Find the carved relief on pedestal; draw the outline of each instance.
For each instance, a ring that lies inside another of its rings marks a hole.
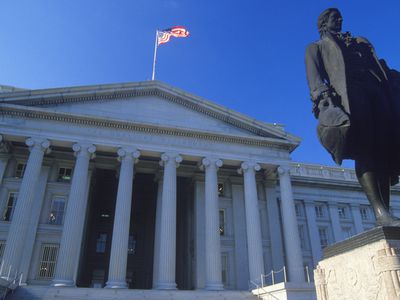
[[[322,260],[314,271],[316,291],[318,300],[356,300],[360,299],[371,300],[391,300],[400,299],[400,248],[395,247],[391,247],[386,243],[377,245],[369,246]]]

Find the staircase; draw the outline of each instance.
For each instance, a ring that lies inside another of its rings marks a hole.
[[[45,286],[21,286],[13,293],[8,295],[6,299],[9,300],[121,300],[188,300],[192,299],[211,300],[256,300],[257,297],[246,291],[206,291],[202,290],[184,291],[175,290],[173,291],[146,290],[120,289],[86,288],[73,288],[65,287],[61,288]]]

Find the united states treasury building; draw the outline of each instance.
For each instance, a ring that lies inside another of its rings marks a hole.
[[[39,90],[17,90],[4,88],[0,96],[1,136],[0,171],[0,253],[2,257],[1,274],[22,274],[22,284],[39,285],[146,289],[172,289],[247,290],[252,283],[260,282],[260,275],[285,269],[274,277],[275,281],[305,282],[313,280],[312,269],[319,260],[326,245],[361,232],[374,226],[373,214],[352,170],[291,162],[291,153],[300,144],[300,139],[286,132],[283,126],[261,122],[158,81]],[[399,192],[395,188],[393,206],[395,215],[400,211]]]

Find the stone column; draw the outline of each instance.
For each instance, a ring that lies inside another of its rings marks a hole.
[[[310,241],[312,254],[313,256],[314,266],[316,266],[321,259],[322,255],[319,236],[318,228],[316,223],[315,206],[313,201],[309,200],[304,200],[305,206],[305,210],[307,221],[309,237],[310,237]]]
[[[364,231],[362,219],[360,211],[360,205],[356,203],[350,203],[352,214],[354,221],[355,228],[356,234],[362,233]]]
[[[3,137],[4,136],[0,135],[0,184],[1,184],[6,170],[8,159],[9,159],[8,148],[6,144],[3,140]]]
[[[328,207],[330,218],[332,224],[333,234],[335,242],[338,242],[342,240],[343,238],[339,217],[337,203],[335,202],[330,201],[329,203],[328,201]]]
[[[22,254],[24,249],[24,245],[29,227],[30,219],[29,217],[31,213],[34,203],[35,189],[38,181],[45,152],[49,150],[50,142],[44,139],[30,138],[26,139],[26,144],[30,149],[30,153],[20,188],[17,201],[12,220],[9,230],[3,257],[3,272],[7,272],[11,266],[11,274],[15,274],[19,269]]]
[[[283,228],[283,233],[285,245],[288,277],[288,280],[292,282],[305,282],[303,263],[303,259],[301,247],[296,214],[292,188],[289,171],[290,171],[290,166],[279,166],[278,171],[280,184],[281,200],[281,208]]]
[[[64,222],[63,230],[54,278],[52,282],[52,286],[75,286],[75,275],[76,267],[78,263],[85,217],[87,200],[86,195],[88,176],[89,162],[96,149],[95,145],[87,144],[73,144],[73,150],[77,158],[74,169],[71,186]]]
[[[282,269],[284,265],[284,251],[281,231],[282,231],[280,219],[279,205],[278,204],[276,190],[277,183],[276,174],[270,170],[266,170],[265,175],[266,178],[264,186],[265,186],[265,194],[267,206],[268,221],[269,227],[269,231],[271,243],[270,249],[271,249],[272,262],[272,266],[273,270],[277,271]],[[277,273],[278,279],[283,281],[283,276],[280,275],[283,273]],[[266,273],[268,273],[272,270],[266,270]]]
[[[157,195],[156,209],[155,226],[154,248],[153,261],[153,289],[155,289],[158,281],[158,275],[159,271],[158,264],[160,248],[160,235],[161,217],[162,195],[162,188],[163,178],[162,180],[163,175],[159,174],[157,177],[156,181],[158,182]]]
[[[175,275],[176,267],[176,211],[177,207],[176,190],[177,185],[176,170],[182,160],[181,156],[177,154],[167,153],[162,154],[160,163],[164,168],[164,173],[162,193],[161,216],[160,239],[160,245],[159,258],[158,262],[159,266],[157,289],[176,289]]]
[[[205,290],[223,290],[221,267],[220,233],[219,230],[219,214],[218,191],[218,181],[217,174],[218,168],[222,166],[223,162],[219,159],[207,158],[202,159],[201,169],[205,169],[205,248],[206,270],[206,279]]]
[[[265,273],[264,269],[263,252],[260,219],[258,204],[257,189],[256,185],[255,172],[261,169],[260,165],[250,162],[243,162],[238,172],[243,173],[244,179],[245,212],[246,216],[246,222],[247,244],[248,250],[249,272],[249,280],[259,280],[261,274]]]
[[[118,153],[119,159],[121,163],[115,212],[110,259],[108,280],[106,284],[106,288],[127,288],[126,278],[128,247],[132,197],[132,193],[134,173],[134,165],[141,153],[135,149],[125,149],[119,148]]]

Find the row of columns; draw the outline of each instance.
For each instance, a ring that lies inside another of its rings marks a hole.
[[[76,157],[75,165],[64,223],[64,229],[62,235],[54,278],[52,282],[52,286],[74,286],[78,263],[70,258],[79,258],[86,209],[89,163],[97,148],[91,144],[74,144],[72,148]],[[157,205],[156,243],[155,258],[156,263],[154,287],[158,289],[176,289],[175,275],[176,259],[176,169],[183,158],[178,153],[165,153],[161,155],[160,165],[164,167],[160,205]],[[134,177],[134,165],[140,155],[139,150],[119,148],[118,156],[121,163],[115,214],[119,217],[114,219],[114,223],[107,288],[126,288],[127,255],[132,194],[132,185]],[[28,225],[27,216],[32,208],[32,201],[36,183],[39,176],[44,154],[49,151],[50,141],[43,139],[30,139],[26,141],[31,151],[28,159],[6,245],[3,260],[17,269],[21,255]],[[217,172],[223,161],[216,158],[204,158],[199,166],[205,171],[205,208],[206,290],[223,290],[221,274],[221,259],[219,225],[218,180]],[[264,272],[262,241],[255,172],[261,169],[260,165],[252,162],[243,162],[238,172],[244,175],[244,193],[249,270],[249,280],[258,279]],[[304,277],[301,251],[289,173],[289,168],[278,167],[280,182],[283,225],[289,281],[304,282]]]

